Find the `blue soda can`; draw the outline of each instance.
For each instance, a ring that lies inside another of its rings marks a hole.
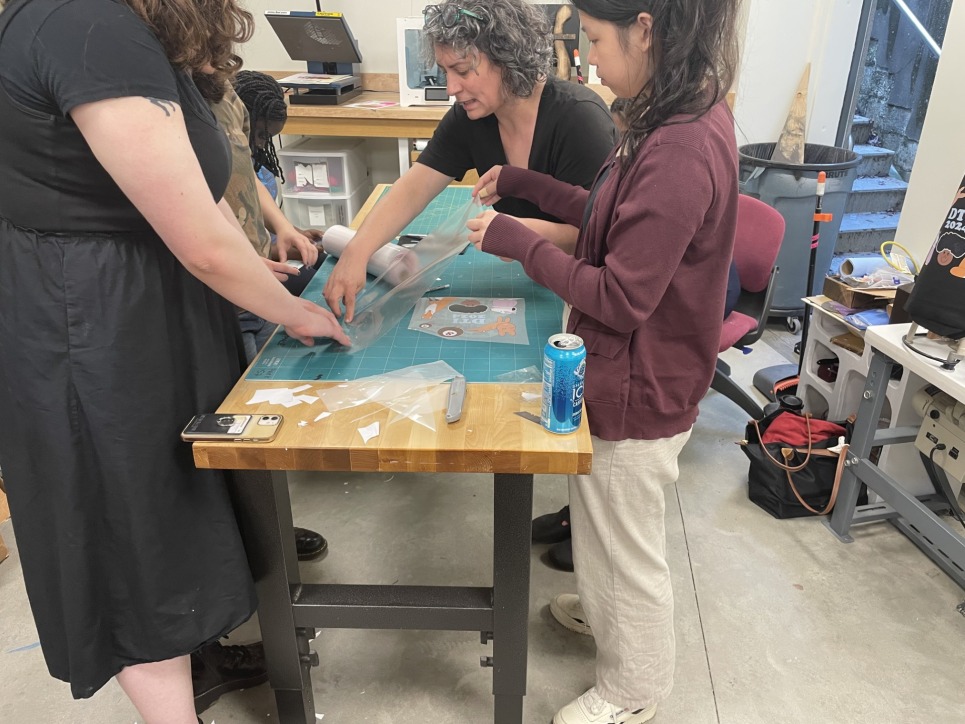
[[[572,334],[557,334],[550,337],[544,349],[542,380],[542,392],[541,421],[544,428],[553,433],[564,434],[574,432],[579,428],[582,417],[586,353],[583,341],[580,337]]]

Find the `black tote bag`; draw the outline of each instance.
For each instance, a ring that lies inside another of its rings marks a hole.
[[[828,514],[834,508],[847,451],[847,443],[840,453],[828,450],[838,445],[838,436],[829,437],[802,445],[780,441],[762,443],[761,439],[771,424],[781,415],[796,414],[779,409],[759,421],[749,421],[741,446],[750,463],[748,474],[748,498],[775,518],[784,519]],[[845,444],[850,440],[854,421],[848,420],[837,424],[845,429]],[[810,415],[796,415],[801,421],[802,428],[806,430],[810,439]],[[867,503],[866,487],[862,486],[858,505]]]
[[[965,337],[965,177],[963,177],[950,209],[943,222],[936,239],[917,278],[913,289],[905,308],[914,322],[934,333],[956,340]]]

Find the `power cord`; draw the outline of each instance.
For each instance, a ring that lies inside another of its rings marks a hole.
[[[881,243],[879,250],[881,255],[890,266],[900,272],[917,276],[920,270],[920,267],[917,261],[908,249],[892,240]],[[902,260],[896,261],[893,249],[900,249],[904,254],[906,259],[911,262],[912,269]],[[889,247],[886,252],[886,246]]]
[[[902,343],[904,347],[918,355],[937,362],[941,363],[943,369],[953,370],[960,360],[956,359],[952,360],[945,358],[941,358],[924,352],[916,348],[903,336]],[[920,337],[923,338],[928,334],[923,332],[914,334],[916,339]]]

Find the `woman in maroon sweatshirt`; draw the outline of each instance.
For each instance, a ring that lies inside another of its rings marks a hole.
[[[672,686],[674,660],[673,599],[666,554],[664,486],[677,480],[677,456],[686,442],[714,372],[736,222],[738,169],[733,117],[723,99],[734,78],[737,55],[735,27],[738,0],[573,0],[590,43],[589,63],[596,65],[602,82],[628,101],[627,131],[589,192],[531,171],[504,165],[485,173],[475,188],[486,205],[504,197],[524,198],[582,230],[573,257],[505,215],[490,211],[469,222],[470,238],[482,251],[519,260],[529,276],[573,305],[566,330],[583,338],[587,351],[585,399],[594,452],[593,474],[569,478],[575,564],[579,596],[560,595],[551,606],[558,619],[580,619],[591,627],[597,646],[596,685],[558,712],[554,724],[639,724],[650,720]]]

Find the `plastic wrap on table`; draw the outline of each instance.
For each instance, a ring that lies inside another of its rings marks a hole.
[[[479,214],[483,207],[473,199],[458,213],[453,214],[416,245],[397,257],[382,275],[368,285],[357,301],[353,321],[343,326],[352,342],[351,353],[364,349],[398,324],[432,286],[452,261],[469,243],[466,221]]]
[[[449,389],[442,384],[460,373],[443,361],[437,361],[342,383],[320,391],[319,395],[329,411],[334,412],[375,402],[392,411],[388,425],[403,419],[410,420],[435,431],[435,418],[438,411],[445,409]]]

